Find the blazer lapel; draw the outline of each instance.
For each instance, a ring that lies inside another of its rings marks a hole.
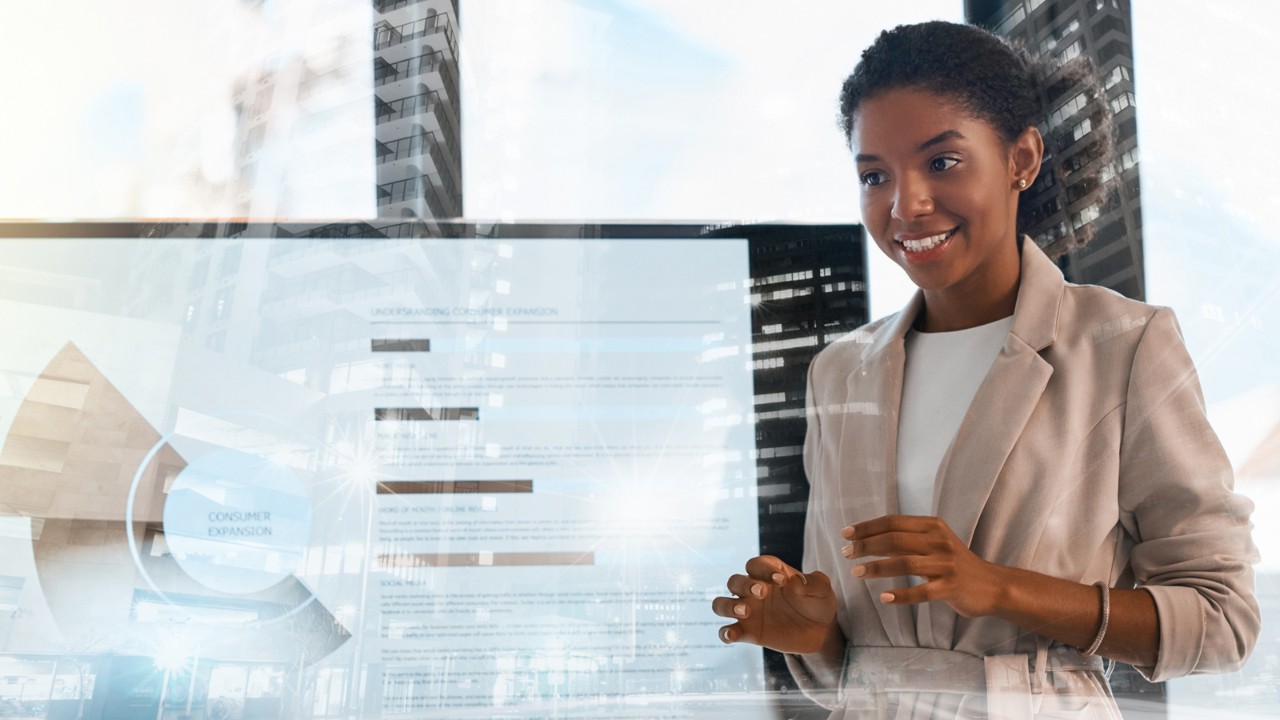
[[[905,362],[905,335],[923,306],[923,296],[918,290],[910,302],[885,328],[881,336],[864,361],[848,378],[848,396],[851,401],[871,401],[878,409],[878,415],[867,419],[866,425],[849,425],[841,436],[849,446],[859,448],[866,456],[848,458],[853,463],[873,458],[881,472],[869,473],[850,467],[846,477],[864,477],[868,481],[853,491],[866,494],[857,504],[860,509],[854,521],[863,521],[899,512],[896,466],[898,426]],[[892,643],[896,646],[913,646],[917,644],[914,614],[909,606],[887,605],[879,601],[879,594],[902,586],[902,578],[872,578],[863,584]]]
[[[976,393],[946,454],[940,463],[934,489],[934,510],[966,545],[971,545],[979,519],[1006,460],[1038,403],[1054,370],[1038,352],[1053,341],[1064,281],[1060,271],[1029,238],[1024,240],[1020,283],[1011,331]],[[929,603],[928,613],[921,612],[921,638],[931,637],[934,647],[951,648],[957,614],[943,603]]]

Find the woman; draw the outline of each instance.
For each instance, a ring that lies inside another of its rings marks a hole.
[[[1069,284],[1036,243],[1018,234],[1019,198],[1037,179],[1044,150],[1038,70],[1024,52],[979,28],[937,22],[896,28],[879,36],[844,85],[841,119],[857,163],[865,228],[920,289],[904,311],[866,326],[822,351],[809,368],[809,424],[804,457],[811,488],[803,573],[770,556],[752,558],[712,609],[735,622],[721,629],[724,642],[751,642],[782,651],[805,691],[842,716],[1118,717],[1103,674],[1102,657],[1128,662],[1152,680],[1239,668],[1257,639],[1259,614],[1253,591],[1250,502],[1232,492],[1231,467],[1206,419],[1196,376],[1171,311],[1124,298],[1103,288]]]

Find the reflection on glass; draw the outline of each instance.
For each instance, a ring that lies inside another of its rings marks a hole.
[[[0,594],[14,608],[2,638],[18,706],[40,714],[53,694],[85,704],[82,717],[318,717],[330,715],[460,717],[503,709],[514,717],[650,717],[655,704],[674,717],[698,716],[708,699],[763,689],[762,657],[748,649],[726,653],[715,640],[715,619],[705,608],[731,558],[756,551],[758,538],[747,246],[739,240],[298,240],[295,239],[11,241],[0,247],[0,274],[28,280],[4,285],[0,317],[14,342],[0,355],[5,386],[0,508],[5,512]],[[50,684],[80,665],[101,679],[99,688]],[[750,700],[737,715],[767,717],[766,704]]]
[[[1280,501],[1276,435],[1280,428],[1280,299],[1280,258],[1271,225],[1276,193],[1276,175],[1257,158],[1269,156],[1276,142],[1268,120],[1280,107],[1280,96],[1271,84],[1255,84],[1248,78],[1275,68],[1274,60],[1257,51],[1277,39],[1275,28],[1265,21],[1274,11],[1266,2],[1244,2],[1213,9],[1184,1],[1157,6],[1134,2],[1134,78],[1139,99],[1142,179],[1148,286],[1150,300],[1176,309],[1201,379],[1209,413],[1235,469],[1238,489],[1257,503],[1255,537],[1261,553],[1258,582],[1264,630],[1252,660],[1238,673],[1224,677],[1191,678],[1170,684],[1170,718],[1192,718],[1211,713],[1274,713],[1277,706],[1276,579],[1280,566],[1280,536],[1269,519]],[[1192,55],[1169,35],[1174,25],[1196,28],[1197,52]]]
[[[141,0],[77,8],[69,25],[63,8],[35,4],[5,23],[0,40],[17,58],[43,58],[38,79],[25,72],[7,75],[0,88],[13,105],[40,110],[11,117],[0,139],[0,153],[7,159],[0,173],[0,218],[345,217],[374,216],[375,166],[369,150],[373,135],[372,14],[367,0],[240,2],[197,1],[177,6]],[[60,26],[59,39],[70,52],[49,52],[48,35],[31,30]],[[68,64],[68,60],[94,58],[91,63]]]

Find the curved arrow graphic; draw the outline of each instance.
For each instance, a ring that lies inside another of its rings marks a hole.
[[[0,513],[31,518],[33,550],[41,586],[51,612],[68,643],[107,652],[154,653],[157,635],[180,629],[184,642],[199,643],[201,656],[313,663],[340,647],[351,635],[296,576],[290,574],[266,588],[238,593],[212,587],[188,575],[169,550],[164,525],[166,500],[188,464],[74,344],[68,342],[36,379],[16,414],[0,455]],[[129,495],[136,477],[137,481],[130,513]]]

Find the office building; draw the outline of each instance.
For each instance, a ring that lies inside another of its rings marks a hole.
[[[461,162],[459,80],[457,65],[458,0],[375,0],[374,59],[378,222],[373,227],[385,237],[421,236],[417,223],[432,225],[435,220],[458,219],[462,214],[462,166]]]
[[[1135,299],[1145,299],[1133,59],[1129,0],[966,0],[967,20],[1024,43],[1031,55],[1047,59],[1051,70],[1043,100],[1048,125],[1039,129],[1046,138],[1046,157],[1038,180],[1026,191],[1035,219],[1025,231],[1051,253],[1071,234],[1090,224],[1095,235],[1087,245],[1059,257],[1059,264],[1069,281],[1103,285]],[[1067,66],[1081,56],[1089,58],[1096,67],[1102,98],[1068,78]],[[1100,104],[1105,103],[1113,116],[1114,164],[1106,168],[1100,138],[1109,128]],[[1095,203],[1095,170],[1115,179],[1115,193],[1102,203]]]

